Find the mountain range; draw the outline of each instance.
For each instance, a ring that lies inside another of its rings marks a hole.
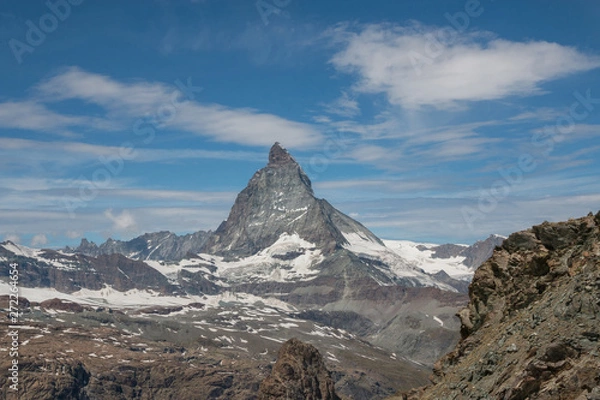
[[[381,240],[364,226],[314,195],[310,179],[290,154],[277,143],[270,150],[267,165],[255,173],[236,199],[228,218],[213,232],[198,232],[182,236],[167,232],[149,233],[128,241],[108,240],[99,246],[84,239],[78,247],[59,250],[33,249],[7,241],[0,244],[0,277],[6,282],[10,262],[18,263],[22,294],[33,304],[29,314],[33,323],[47,320],[45,313],[65,304],[78,304],[84,308],[69,317],[70,322],[87,327],[89,336],[98,335],[95,318],[112,321],[114,338],[137,331],[145,340],[175,342],[182,347],[218,348],[217,354],[229,360],[243,352],[251,352],[256,368],[274,354],[273,345],[296,335],[326,348],[326,362],[333,363],[340,394],[360,398],[381,398],[401,388],[423,384],[426,369],[458,343],[460,323],[454,316],[456,310],[467,304],[467,288],[475,270],[505,238],[494,235],[471,246],[451,244],[441,245],[394,240]],[[168,329],[187,332],[180,340],[164,329],[164,317],[177,314],[179,321]],[[221,390],[219,396],[240,396],[244,391],[236,382]],[[88,361],[87,374],[98,374],[97,360]],[[381,367],[369,375],[362,375],[373,362]],[[267,349],[265,355],[245,345],[251,339],[254,349]],[[146,323],[153,327],[151,333],[142,326]],[[409,379],[398,379],[398,370]],[[110,309],[120,313],[103,315]]]

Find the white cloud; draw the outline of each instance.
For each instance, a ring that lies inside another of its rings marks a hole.
[[[64,234],[67,238],[71,239],[75,239],[83,237],[83,235],[81,232],[73,230],[67,230]]]
[[[118,189],[110,191],[110,195],[120,197],[126,197],[137,198],[141,200],[158,200],[181,201],[204,203],[211,203],[218,204],[224,202],[233,203],[237,194],[233,192],[212,192],[190,191],[157,190],[143,189]]]
[[[14,243],[20,243],[21,241],[21,239],[19,235],[10,233],[4,236],[4,241],[10,241]]]
[[[461,106],[470,101],[494,100],[512,96],[528,96],[543,93],[542,84],[567,75],[600,67],[600,57],[585,54],[574,48],[544,41],[515,42],[496,38],[489,33],[475,32],[460,34],[451,30],[431,28],[416,24],[407,27],[389,24],[371,24],[355,32],[345,27],[339,27],[330,33],[337,42],[343,44],[343,48],[329,60],[340,71],[356,74],[359,78],[354,90],[366,93],[385,93],[391,103],[411,109],[427,106],[446,108]]]
[[[107,209],[104,213],[105,217],[106,217],[113,222],[112,230],[120,233],[133,232],[137,231],[137,224],[132,214],[127,210],[123,210],[120,214],[114,215],[112,209]]]
[[[41,141],[16,138],[0,138],[0,154],[3,160],[11,159],[11,165],[43,163],[49,161],[55,162],[64,165],[74,165],[84,162],[89,163],[94,157],[99,163],[101,155],[107,159],[120,158],[125,162],[154,162],[193,159],[209,159],[247,161],[266,161],[264,152],[225,150],[181,149],[151,149],[143,148],[96,145],[79,142],[47,141]]]
[[[400,178],[392,179],[358,179],[327,181],[323,181],[315,182],[314,188],[318,196],[330,199],[340,198],[357,199],[377,199],[393,197],[395,198],[417,196],[420,194],[425,194],[432,190],[439,189],[443,183],[432,179],[415,178],[409,179]]]
[[[216,141],[252,145],[269,146],[278,141],[291,148],[306,148],[321,142],[321,134],[314,128],[307,124],[288,120],[272,114],[262,113],[252,109],[233,109],[219,105],[200,105],[196,103],[187,103],[181,106],[181,110],[169,125],[183,130],[212,138]]]
[[[34,235],[31,241],[31,246],[34,247],[46,245],[48,242],[48,240],[45,234],[37,234],[35,235]]]
[[[48,109],[42,104],[29,100],[20,102],[14,101],[8,101],[0,104],[0,127],[7,128],[12,128],[45,132],[57,132],[64,136],[73,136],[73,133],[69,131],[69,128],[87,123],[85,118],[58,114]]]
[[[353,98],[344,90],[341,95],[335,100],[327,104],[324,104],[324,110],[328,113],[345,117],[354,117],[360,114],[361,112],[359,105],[357,100]]]
[[[309,124],[293,121],[271,114],[248,108],[232,108],[217,104],[202,104],[196,101],[189,101],[175,85],[169,86],[162,83],[141,82],[123,83],[104,75],[89,73],[73,66],[39,84],[36,88],[39,97],[47,102],[76,99],[95,104],[105,109],[109,120],[116,119],[123,122],[123,127],[131,128],[131,123],[143,117],[146,123],[137,126],[138,129],[154,129],[158,127],[181,130],[209,138],[215,141],[248,145],[268,146],[278,140],[290,147],[305,148],[314,145],[322,140],[321,133]]]

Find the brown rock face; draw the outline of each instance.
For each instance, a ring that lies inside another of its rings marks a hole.
[[[53,299],[50,299],[43,302],[39,305],[45,309],[48,309],[73,312],[83,312],[84,308],[82,305],[64,300],[56,298]]]
[[[583,400],[600,399],[600,215],[590,214],[586,217],[559,223],[544,223],[525,231],[512,234],[476,272],[469,291],[470,304],[457,314],[462,322],[462,339],[455,350],[441,359],[434,367],[433,386],[404,395],[404,399],[502,399],[506,400],[543,399]]]
[[[287,399],[292,400],[340,400],[334,389],[334,384],[319,352],[315,347],[293,338],[287,341],[280,349],[277,361],[270,376],[261,383],[258,396],[259,400]]]

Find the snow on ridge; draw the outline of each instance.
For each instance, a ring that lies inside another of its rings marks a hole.
[[[47,258],[40,255],[44,253],[44,250],[32,248],[23,245],[15,244],[9,241],[2,244],[1,246],[8,251],[14,253],[15,255],[34,259],[40,262],[51,265],[58,269],[69,270],[76,269],[76,265],[71,261],[67,259],[53,258]],[[66,257],[72,256],[63,252],[56,252],[59,254]]]
[[[214,275],[218,277],[230,279],[239,279],[239,278],[281,282],[294,281],[303,281],[312,279],[320,272],[312,267],[324,260],[321,250],[317,249],[316,245],[303,239],[296,233],[291,234],[283,233],[275,243],[254,255],[234,261],[224,261],[223,257],[206,254],[198,254],[199,257],[212,260],[217,270]],[[295,257],[286,261],[284,256],[295,252],[299,254]]]
[[[394,277],[405,278],[418,282],[423,285],[437,287],[443,290],[456,291],[456,289],[445,283],[438,281],[432,276],[430,271],[422,267],[422,263],[416,262],[414,257],[405,257],[404,253],[398,251],[393,248],[388,247],[388,244],[393,245],[401,241],[383,241],[383,245],[374,241],[367,237],[355,232],[350,233],[342,232],[348,243],[344,248],[364,258],[369,258],[378,260],[389,266],[389,270],[384,268],[376,267],[382,272],[392,278]],[[412,242],[408,243],[414,243],[415,247],[419,244]],[[440,268],[435,272],[439,272]]]
[[[40,250],[27,247],[28,246],[19,245],[8,241],[2,244],[2,245],[6,250],[11,252],[18,256],[21,256],[31,258],[36,258],[40,252]]]
[[[223,257],[202,253],[197,254],[194,258],[184,259],[178,262],[168,262],[152,260],[144,260],[146,264],[155,269],[171,281],[176,283],[178,272],[184,269],[191,272],[203,272],[224,279],[238,279],[242,278],[251,280],[284,282],[293,281],[303,281],[312,279],[320,272],[312,267],[324,260],[321,250],[317,249],[316,245],[303,239],[296,233],[291,234],[283,233],[275,243],[254,255],[233,261],[225,261]],[[296,257],[286,260],[285,255],[298,253]],[[210,272],[209,266],[215,267],[216,271]]]
[[[418,277],[422,274],[411,265],[400,255],[394,252],[386,246],[374,241],[367,237],[355,232],[350,233],[342,232],[343,235],[348,243],[344,248],[362,257],[370,258],[381,261],[390,266],[392,273],[399,277]]]
[[[433,258],[433,251],[430,249],[439,245],[437,244],[419,243],[406,240],[383,240],[387,247],[406,260],[410,263],[430,274],[434,274],[443,271],[455,279],[466,280],[470,279],[474,272],[467,266],[462,263],[467,257],[460,256],[445,258]],[[424,246],[427,250],[422,250],[417,247]],[[465,245],[458,245],[460,246],[469,247]]]
[[[55,298],[93,307],[109,307],[117,309],[129,309],[144,308],[150,306],[186,306],[192,303],[201,303],[210,308],[219,308],[224,303],[236,303],[246,305],[266,307],[286,312],[293,312],[298,311],[295,307],[278,299],[266,297],[260,297],[252,294],[227,292],[215,295],[186,295],[182,296],[164,295],[152,290],[145,290],[133,289],[125,292],[119,291],[110,286],[106,286],[99,290],[82,289],[76,292],[70,293],[61,292],[53,288],[41,287],[30,288],[26,287],[20,287],[19,292],[20,297],[26,298],[30,301],[39,302]],[[0,280],[0,291],[6,292],[10,289],[8,284]]]

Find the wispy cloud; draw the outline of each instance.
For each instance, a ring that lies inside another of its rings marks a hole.
[[[354,90],[364,93],[384,93],[391,103],[410,109],[430,106],[441,109],[462,106],[471,101],[493,100],[514,96],[529,96],[544,93],[543,83],[576,73],[600,67],[600,56],[586,54],[572,47],[544,41],[517,42],[500,39],[487,32],[477,32],[449,35],[447,31],[414,23],[408,27],[391,24],[372,24],[364,26],[354,26],[342,25],[330,31],[330,35],[343,46],[330,60],[331,64],[340,71],[356,75],[357,79]],[[434,48],[435,52],[426,50]]]
[[[361,112],[357,99],[351,97],[346,91],[342,91],[341,96],[329,103],[324,104],[324,109],[327,113],[345,117],[354,117],[360,114]]]
[[[35,131],[56,130],[74,126],[84,129],[94,129],[115,128],[114,124],[119,124],[122,130],[132,129],[132,123],[144,118],[138,126],[153,129],[157,127],[182,131],[205,137],[218,142],[252,145],[268,146],[277,140],[299,149],[313,146],[322,140],[322,136],[315,126],[291,120],[250,108],[232,108],[217,104],[204,104],[184,98],[183,94],[177,87],[154,82],[120,82],[108,76],[88,72],[76,67],[70,67],[35,86],[35,98],[18,103],[12,102],[0,103],[0,128],[12,128],[16,127]],[[101,107],[106,115],[93,119],[51,112],[43,103],[54,103],[67,100],[81,100]]]
[[[48,243],[48,239],[46,235],[44,234],[37,234],[35,235],[34,235],[31,241],[31,246],[36,247],[43,246],[47,244]]]
[[[167,162],[171,163],[175,160],[180,163],[190,159],[199,160],[227,160],[259,162],[265,159],[265,152],[226,150],[182,149],[164,149],[132,148],[91,144],[79,142],[44,141],[5,137],[0,139],[0,165],[5,163],[13,168],[37,168],[51,161],[56,168],[60,166],[64,168],[93,163],[100,164],[101,157],[109,158],[114,157],[121,157],[128,163],[156,163]]]
[[[46,133],[53,133],[68,137],[76,136],[71,130],[72,128],[88,124],[93,125],[93,121],[89,118],[70,115],[64,115],[51,111],[44,105],[32,100],[24,101],[9,101],[0,103],[0,127],[39,131]]]
[[[121,233],[135,233],[138,229],[137,224],[134,217],[128,210],[124,210],[118,214],[113,213],[113,209],[108,209],[104,211],[104,216],[108,218],[113,224],[111,230]]]

